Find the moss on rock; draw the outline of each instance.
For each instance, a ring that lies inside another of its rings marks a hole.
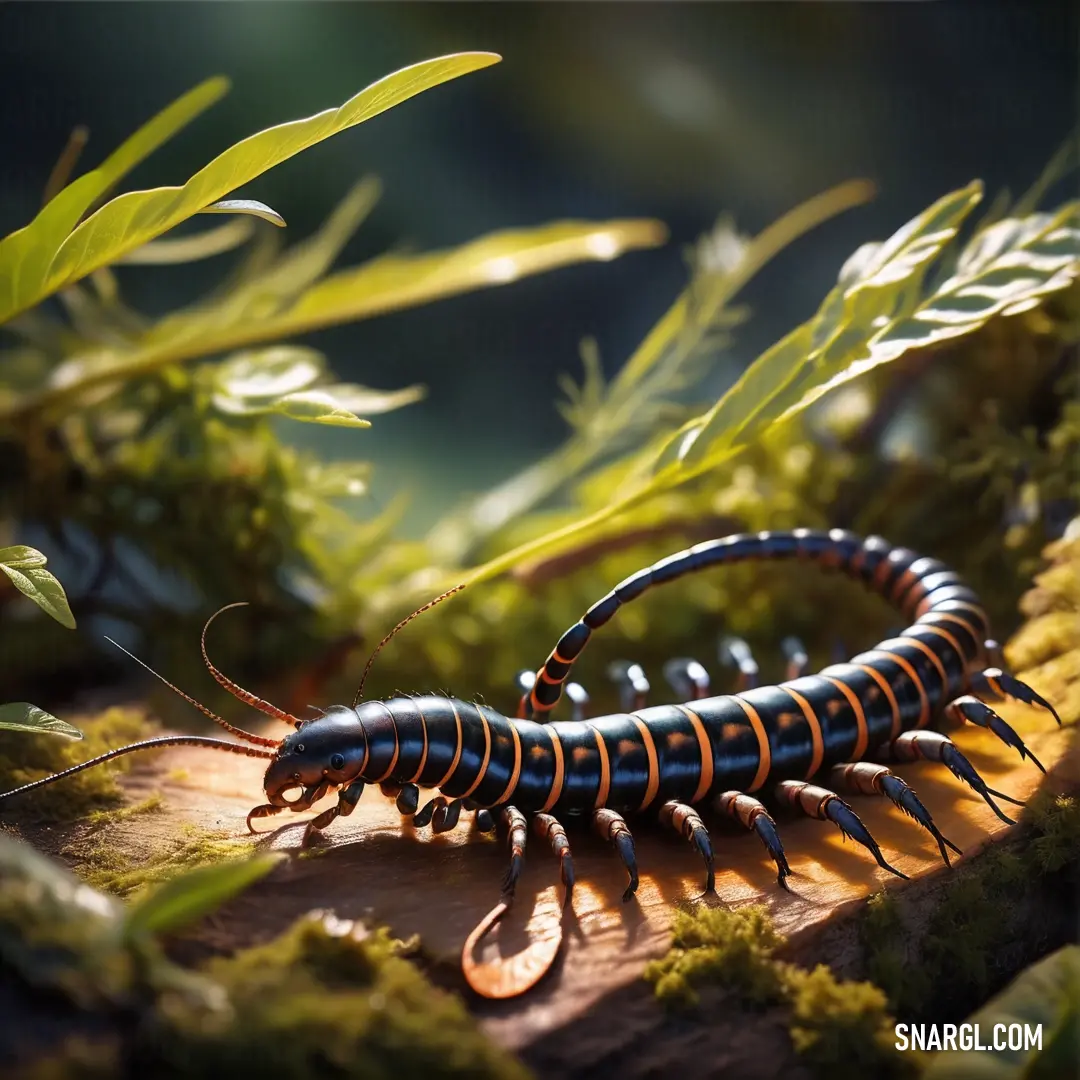
[[[210,831],[188,824],[180,827],[178,835],[160,841],[154,853],[137,861],[121,853],[106,841],[88,853],[86,862],[78,871],[88,884],[125,899],[133,899],[149,886],[165,881],[181,871],[221,860],[247,858],[252,854],[256,842],[254,837],[237,836],[225,831]]]

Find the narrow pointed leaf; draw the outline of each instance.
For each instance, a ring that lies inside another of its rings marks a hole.
[[[283,217],[270,207],[263,203],[256,200],[244,199],[228,199],[218,201],[200,210],[200,214],[241,214],[259,218],[279,227],[285,227],[286,223]]]
[[[174,932],[214,911],[227,901],[245,890],[267,875],[283,859],[279,853],[266,853],[242,860],[229,860],[195,868],[171,879],[130,908],[125,921],[125,933],[129,940],[158,934]]]
[[[45,266],[22,267],[23,258],[0,258],[0,322],[41,300],[44,296],[119,258],[216,202],[274,166],[330,136],[369,119],[434,86],[499,61],[495,53],[460,53],[419,63],[389,75],[353,97],[341,107],[261,131],[232,146],[193,176],[185,185],[125,193],[111,200],[68,235]],[[59,204],[66,193],[62,192],[42,213]]]
[[[0,241],[0,323],[47,294],[45,283],[52,263],[62,245],[87,210],[128,172],[197,116],[221,98],[229,89],[228,79],[216,77],[203,82],[163,110],[130,137],[98,168],[78,178],[59,192],[28,225]]]
[[[41,608],[67,628],[74,629],[76,624],[61,584],[44,566],[45,558],[33,549],[26,548],[4,549],[18,552],[15,565],[0,560],[0,569],[18,590],[38,604]]]
[[[26,732],[34,734],[50,734],[77,740],[83,739],[83,732],[28,702],[0,704],[0,729]]]

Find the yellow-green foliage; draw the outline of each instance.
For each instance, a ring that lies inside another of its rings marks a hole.
[[[458,1076],[524,1078],[527,1071],[481,1035],[460,1000],[432,987],[384,930],[368,932],[361,926],[318,914],[302,920],[275,941],[208,964],[203,972],[226,992],[231,1009],[214,1015],[163,1001],[161,1025],[146,1067],[162,1078],[263,1075],[285,1080],[304,1080],[312,1076],[380,1080],[406,1076],[441,1077]]]
[[[1034,587],[1022,598],[1021,608],[1029,619],[1005,647],[1006,660],[1015,671],[1054,703],[1064,724],[1074,725],[1080,722],[1080,518],[1076,518],[1065,538],[1048,546],[1043,554],[1050,565],[1035,577]]]
[[[129,900],[137,897],[149,886],[162,882],[185,870],[226,859],[241,859],[249,857],[253,851],[255,840],[249,837],[237,837],[229,833],[204,830],[192,825],[182,825],[174,837],[154,839],[154,853],[137,860],[121,854],[105,840],[101,845],[86,854],[86,863],[77,871],[90,885]]]
[[[1026,807],[1024,818],[1035,828],[1035,836],[1023,850],[1023,857],[1028,867],[1042,873],[1052,873],[1080,859],[1080,798],[1075,794],[1056,794],[1049,791],[1039,791]]]
[[[147,736],[152,732],[143,712],[127,708],[111,708],[96,716],[85,719],[75,718],[76,724],[84,733],[84,740],[76,741],[49,736],[0,731],[0,786],[5,790],[42,778],[110,750]],[[22,820],[61,821],[76,819],[92,810],[113,807],[123,799],[115,777],[129,768],[133,758],[123,757],[20,797],[18,813]]]
[[[796,1051],[812,1066],[818,1075],[838,1080],[863,1080],[868,1076],[913,1077],[919,1069],[913,1055],[900,1055],[895,1048],[894,1019],[889,1013],[885,994],[869,982],[838,981],[827,966],[819,965],[810,971],[787,965],[784,976],[785,994],[791,1008],[790,1034]]]
[[[163,808],[164,801],[160,793],[154,793],[141,802],[112,810],[97,810],[90,813],[86,820],[90,825],[99,825],[123,821],[153,813]]]
[[[647,965],[644,977],[653,984],[657,999],[677,1007],[697,1006],[702,988],[712,985],[737,991],[739,1003],[753,1006],[782,1005],[789,1013],[789,1027],[794,1049],[819,1076],[862,1078],[867,1075],[906,1076],[914,1073],[914,1063],[896,1053],[885,993],[869,983],[838,981],[827,967],[819,964],[812,972],[774,958],[774,953],[785,945],[785,939],[775,931],[765,907],[751,906],[730,911],[714,907],[676,915],[672,948],[666,956]]]
[[[658,999],[669,1003],[692,1005],[698,1002],[698,986],[710,984],[733,988],[753,1004],[764,1004],[777,999],[781,986],[779,971],[770,957],[785,940],[773,929],[767,910],[759,905],[730,911],[719,908],[709,908],[693,914],[677,911],[673,925],[673,944],[667,956],[649,963],[644,978],[653,983]]]

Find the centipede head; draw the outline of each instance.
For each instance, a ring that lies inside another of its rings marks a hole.
[[[269,805],[278,808],[304,809],[332,787],[339,787],[361,776],[368,761],[368,739],[363,722],[354,709],[339,706],[328,710],[318,718],[304,723],[301,728],[285,737],[265,774],[264,787]]]

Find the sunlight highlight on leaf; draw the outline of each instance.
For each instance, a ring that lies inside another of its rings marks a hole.
[[[44,296],[119,258],[206,208],[274,166],[330,136],[369,119],[436,85],[498,62],[496,54],[476,52],[458,54],[425,61],[393,73],[365,89],[337,109],[330,109],[314,116],[269,128],[235,144],[194,175],[184,186],[132,192],[114,198],[68,235],[45,263],[26,264],[27,251],[45,251],[38,235],[20,250],[0,251],[0,322],[41,300]],[[52,212],[54,221],[59,217],[66,233],[85,209],[85,204],[73,218],[65,193],[77,185],[71,185],[47,206],[39,217]]]
[[[47,560],[44,555],[34,549],[20,545],[0,549],[0,569],[17,589],[68,629],[74,629],[76,625],[62,586],[50,572],[44,568]]]
[[[80,730],[29,703],[20,702],[0,705],[0,729],[26,732],[32,734],[51,734],[80,741],[84,736]]]

